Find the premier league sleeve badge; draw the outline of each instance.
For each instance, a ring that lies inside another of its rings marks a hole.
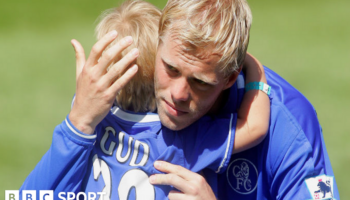
[[[312,177],[305,179],[305,183],[311,195],[312,199],[319,200],[335,200],[333,197],[333,186],[334,178],[333,176],[321,175],[320,176]]]

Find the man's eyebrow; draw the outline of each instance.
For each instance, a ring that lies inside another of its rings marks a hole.
[[[195,78],[204,82],[211,85],[216,85],[220,82],[219,81],[215,79],[216,80],[213,80],[208,77],[204,75],[193,74],[195,75],[193,75],[194,77]]]
[[[177,65],[169,60],[165,59],[167,58],[161,57],[162,61],[166,64],[171,66],[175,68],[177,68]]]
[[[212,85],[216,85],[220,82],[219,81],[215,79],[216,80],[213,80],[206,76],[205,75],[193,74],[193,77],[206,83]],[[178,68],[177,65],[163,57],[161,57],[161,60],[166,64],[171,66],[175,68]]]

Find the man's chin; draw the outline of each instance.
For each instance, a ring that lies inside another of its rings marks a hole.
[[[185,122],[177,121],[168,117],[169,116],[165,116],[159,115],[162,125],[166,127],[171,130],[176,131],[178,131],[183,129],[189,126],[189,125],[192,124],[187,121]]]

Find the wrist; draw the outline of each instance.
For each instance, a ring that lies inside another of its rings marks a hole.
[[[269,96],[270,96],[271,90],[271,86],[270,86],[267,84],[263,82],[250,82],[248,83],[247,83],[245,87],[245,91],[247,92],[251,90],[259,90],[263,92]]]
[[[73,109],[69,114],[69,116],[68,117],[73,126],[80,131],[86,134],[92,135],[94,133],[96,126],[89,122],[90,120],[85,119],[84,117],[80,117],[73,112]]]

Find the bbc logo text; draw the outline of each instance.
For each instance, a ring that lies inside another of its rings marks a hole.
[[[22,190],[20,196],[20,191],[18,190],[5,190],[5,200],[58,200],[56,199],[62,200],[91,200],[104,199],[103,196],[106,194],[103,192],[86,192],[88,193],[82,192],[77,193],[71,192],[60,192],[58,193],[56,198],[54,196],[55,194],[53,190]],[[98,198],[101,196],[102,198]]]

